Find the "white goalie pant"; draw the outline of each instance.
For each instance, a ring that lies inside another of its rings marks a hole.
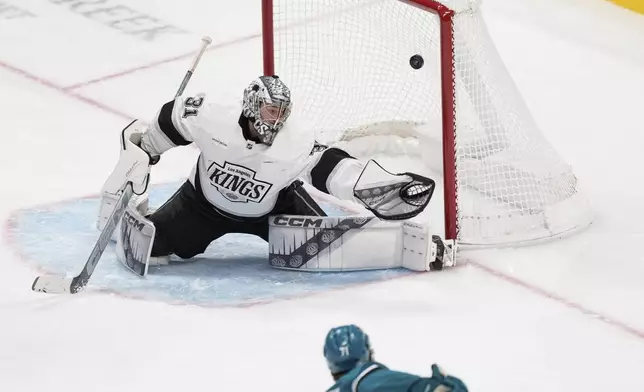
[[[372,216],[342,216],[322,217],[285,215],[271,217],[269,221],[269,262],[274,268],[323,271],[348,271],[399,268],[404,268],[415,271],[430,271],[430,263],[436,260],[437,244],[432,240],[433,234],[430,225],[422,225],[408,221],[384,221]],[[453,266],[454,244],[450,241],[442,241],[445,245],[445,266]]]

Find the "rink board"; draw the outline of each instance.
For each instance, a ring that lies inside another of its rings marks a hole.
[[[350,272],[319,272],[289,271],[274,269],[268,263],[268,244],[258,237],[242,234],[228,234],[212,243],[205,253],[188,262],[177,261],[167,266],[150,267],[148,276],[143,278],[133,275],[117,260],[113,243],[108,246],[86,290],[98,290],[134,298],[204,306],[240,306],[270,302],[279,299],[294,299],[331,290],[409,275],[414,272],[402,269]],[[95,223],[99,200],[98,196],[68,201],[15,212],[8,222],[7,232],[10,242],[29,264],[39,273],[61,274],[71,276],[79,273],[99,235]],[[180,184],[153,185],[150,190],[150,206],[158,206],[171,196]],[[322,205],[330,215],[338,215],[342,212],[329,205]]]

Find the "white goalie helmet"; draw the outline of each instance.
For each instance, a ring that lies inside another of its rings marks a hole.
[[[242,106],[243,114],[253,121],[254,128],[260,136],[261,142],[268,145],[272,144],[275,137],[290,115],[292,106],[290,90],[279,77],[275,76],[261,76],[253,81],[244,91],[244,97]]]

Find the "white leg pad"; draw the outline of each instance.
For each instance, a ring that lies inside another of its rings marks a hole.
[[[153,266],[168,265],[170,262],[170,256],[156,256],[154,257],[150,257],[149,260],[148,264],[149,266]]]
[[[275,268],[305,271],[343,271],[398,268],[402,267],[414,271],[440,270],[444,266],[452,266],[451,241],[444,241],[432,232],[431,226],[407,221],[383,221],[371,216],[310,216],[280,215],[269,218],[269,264]],[[446,258],[449,251],[449,263]]]
[[[151,252],[155,236],[156,229],[153,223],[147,219],[131,206],[129,204],[116,232],[116,255],[118,260],[126,267],[136,274],[143,277],[146,276],[149,264]]]
[[[96,224],[97,231],[102,231],[106,224],[110,215],[112,212],[120,196],[119,194],[116,195],[108,193],[102,193],[98,217]],[[148,214],[149,202],[149,198],[147,192],[142,195],[138,195],[134,194],[128,206],[140,213],[142,215]],[[116,234],[113,234],[111,240],[115,242],[116,240]],[[117,227],[116,233],[120,229]]]
[[[423,225],[411,222],[404,222],[402,226],[402,242],[403,246],[402,253],[402,267],[416,271],[430,271],[430,263],[436,259],[436,245],[432,240],[432,234],[429,225]]]

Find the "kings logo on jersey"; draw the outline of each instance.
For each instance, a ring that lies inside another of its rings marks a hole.
[[[261,202],[272,186],[272,184],[255,178],[256,172],[248,168],[238,165],[225,161],[223,167],[214,162],[208,167],[208,176],[212,185],[228,200],[234,202]]]

